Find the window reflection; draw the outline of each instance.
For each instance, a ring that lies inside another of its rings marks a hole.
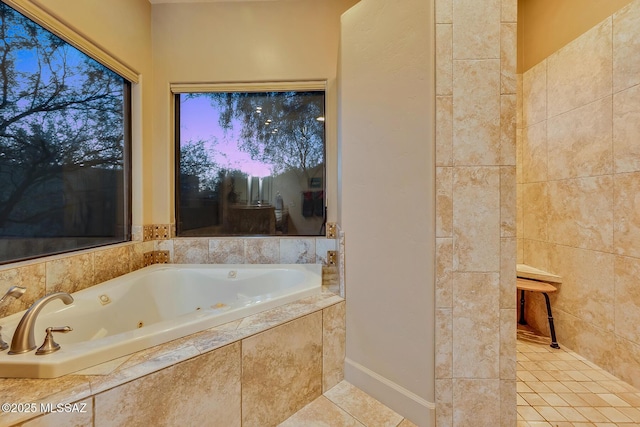
[[[179,236],[258,235],[324,235],[325,213],[325,189],[324,91],[307,92],[241,92],[176,94],[177,187],[177,231]]]
[[[130,84],[126,80],[3,3],[0,3],[0,122],[0,264],[8,262],[130,240],[130,208],[128,160],[130,117]]]

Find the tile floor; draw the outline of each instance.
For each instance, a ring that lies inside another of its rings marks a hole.
[[[518,427],[589,427],[640,426],[640,391],[598,367],[577,354],[563,348],[554,350],[548,345],[518,340],[517,345],[518,379],[517,383]]]
[[[563,348],[554,350],[547,344],[518,340],[517,345],[518,378],[517,385],[517,427],[640,427],[640,391],[603,370],[577,354]],[[346,381],[343,381],[290,417],[279,427],[416,427],[414,424]]]
[[[417,426],[348,382],[343,381],[303,408],[279,425],[281,427],[409,427],[417,427]]]

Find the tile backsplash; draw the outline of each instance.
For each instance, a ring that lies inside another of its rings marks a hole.
[[[214,238],[171,238],[172,225],[143,225],[142,232],[141,240],[99,248],[4,265],[0,267],[0,293],[4,293],[12,286],[24,286],[28,291],[19,299],[8,299],[0,308],[0,318],[27,309],[38,299],[47,294],[60,291],[72,293],[155,263],[249,264],[278,264],[311,263],[326,265],[323,271],[324,284],[337,292],[340,287],[337,266],[328,266],[327,252],[338,250],[337,240],[323,237],[236,237]]]

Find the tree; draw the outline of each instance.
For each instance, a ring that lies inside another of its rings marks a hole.
[[[198,177],[199,182],[199,186],[198,190],[202,191],[206,190],[210,191],[214,189],[219,179],[219,169],[206,147],[206,141],[201,140],[189,141],[180,145],[180,174],[183,175]]]
[[[125,80],[4,4],[0,2],[0,231],[4,234],[21,234],[21,230],[30,229],[34,233],[46,229],[55,234],[45,220],[51,217],[52,209],[61,210],[61,203],[55,206],[34,202],[33,198],[48,191],[53,181],[64,179],[60,172],[71,173],[86,168],[122,169],[124,152],[124,100]]]
[[[212,105],[220,110],[219,125],[225,129],[231,129],[235,119],[242,124],[239,148],[249,153],[253,159],[273,165],[273,173],[277,174],[292,170],[297,171],[309,180],[312,169],[324,163],[324,92],[286,92],[244,93],[235,92],[231,93],[211,93],[206,95],[210,97]]]

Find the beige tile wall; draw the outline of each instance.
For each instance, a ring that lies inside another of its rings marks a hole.
[[[177,238],[158,241],[158,249],[169,251],[171,262],[176,263],[254,264],[267,264],[280,263],[285,264],[306,263],[327,264],[327,251],[334,251],[338,248],[336,239],[328,239],[323,237],[311,238],[289,238],[267,237],[263,238],[221,237],[219,238]]]
[[[36,260],[5,265],[0,268],[0,293],[4,293],[10,286],[23,286],[27,288],[26,292],[20,299],[10,299],[0,307],[0,318],[29,308],[34,301],[49,293],[56,291],[75,292],[105,281],[144,267],[144,252],[154,251],[154,241],[125,243],[104,248],[83,251],[71,254],[48,257]]]
[[[251,425],[275,425],[344,379],[346,303],[342,301],[312,314],[274,328],[236,343],[184,362],[179,363],[121,386],[102,384],[90,387],[97,395],[81,402],[86,404],[86,412],[51,414],[29,420],[25,425],[149,425],[178,425],[183,422],[214,426]],[[260,262],[323,264],[323,284],[336,293],[344,289],[338,271],[344,268],[344,239],[308,238],[273,238],[173,239],[148,232],[148,240],[128,243],[7,265],[0,268],[0,292],[4,293],[10,286],[25,286],[28,290],[20,299],[11,299],[0,308],[0,318],[27,309],[36,299],[55,291],[75,292],[144,267],[144,255],[162,250],[169,254],[169,262],[235,263]],[[327,250],[337,250],[341,254],[338,265],[326,265]],[[54,381],[60,388],[77,377],[67,376]],[[165,230],[169,228],[150,226],[150,230]],[[172,360],[163,360],[165,365],[172,365]],[[240,365],[245,378],[241,378]],[[272,382],[266,387],[268,377]]]
[[[248,427],[258,427],[276,425],[283,421],[322,394],[322,312],[317,312],[294,321],[245,339],[242,343],[242,425]]]
[[[29,308],[34,301],[49,293],[60,291],[72,293],[139,269],[145,266],[144,256],[155,251],[166,251],[169,256],[167,262],[174,263],[210,263],[214,264],[275,263],[308,263],[327,264],[327,251],[338,249],[338,240],[321,237],[313,238],[276,238],[272,237],[258,238],[168,238],[164,233],[171,226],[145,226],[145,234],[150,240],[138,241],[5,265],[0,267],[0,294],[4,294],[11,286],[24,286],[28,291],[19,299],[9,298],[0,308],[0,318]],[[330,285],[337,294],[340,288],[337,267],[325,267],[323,278],[329,281],[323,284]]]
[[[101,393],[94,397],[94,426],[144,426],[179,425],[240,426],[241,400],[240,396],[241,388],[240,376],[241,374],[240,341],[229,345]]]
[[[436,413],[438,426],[493,425],[512,426],[516,424],[515,344],[516,183],[516,90],[518,86],[515,72],[517,4],[516,0],[436,0],[436,257]]]
[[[552,299],[559,342],[635,386],[640,388],[640,335],[636,326],[640,321],[640,220],[640,92],[640,0],[636,0],[526,72],[521,78],[522,110],[519,121],[518,196],[518,261],[555,272],[564,278],[558,292]],[[548,329],[543,301],[539,295],[531,295],[528,319],[533,326],[548,334]]]
[[[344,377],[344,363],[346,347],[346,304],[343,302],[329,307],[323,310],[323,334],[322,338],[323,346],[323,365],[322,367],[323,379],[322,389],[323,393],[327,391],[342,381]]]
[[[109,375],[116,365],[104,372],[86,370],[84,375],[71,375],[40,384],[43,380],[12,380],[38,382],[41,390],[32,390],[37,396],[74,383],[91,382],[90,390],[77,387],[77,399],[71,398],[55,400],[54,395],[45,400],[56,402],[77,402],[82,412],[52,413],[33,418],[20,425],[37,426],[63,425],[90,426],[149,426],[201,425],[226,427],[233,426],[275,426],[321,395],[324,387],[331,388],[343,380],[342,368],[345,350],[345,302],[341,301],[310,313],[304,308],[307,314],[220,347],[217,341],[239,326],[240,322],[229,326],[226,332],[200,335],[200,339],[183,339],[172,342],[175,347],[171,350],[156,347],[132,356],[117,374]],[[252,318],[265,328],[265,317],[274,316],[273,312]],[[214,348],[200,354],[196,348]],[[4,419],[2,425],[19,425]],[[215,336],[214,342],[207,341]]]

